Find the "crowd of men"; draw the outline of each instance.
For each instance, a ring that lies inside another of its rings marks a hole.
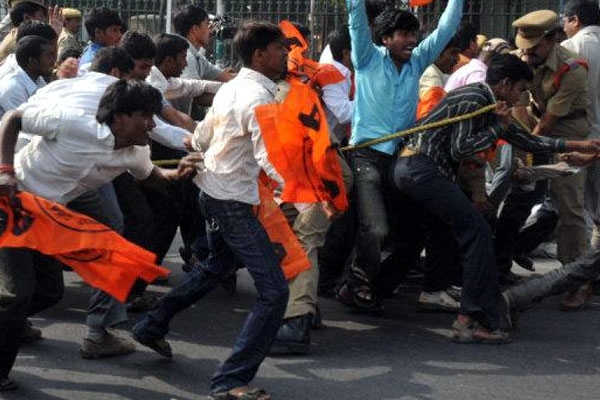
[[[174,355],[166,338],[172,318],[219,285],[234,289],[237,268],[245,267],[256,284],[257,299],[227,359],[212,378],[210,399],[270,399],[265,390],[249,386],[263,360],[274,349],[303,354],[310,350],[310,331],[321,323],[317,297],[334,297],[347,306],[376,314],[412,269],[423,272],[423,287],[416,303],[420,309],[456,313],[452,340],[461,343],[508,344],[516,313],[551,295],[566,292],[562,310],[580,310],[589,304],[600,269],[600,190],[599,168],[600,148],[600,8],[593,0],[568,0],[561,17],[552,10],[536,10],[514,21],[516,38],[487,38],[470,23],[461,21],[465,0],[449,0],[436,29],[424,35],[416,15],[385,0],[347,0],[349,23],[331,32],[319,63],[333,68],[312,70],[287,61],[297,41],[285,36],[290,32],[269,22],[246,21],[239,26],[232,45],[243,66],[239,71],[218,68],[204,56],[212,34],[207,11],[192,4],[174,12],[174,32],[152,36],[128,28],[115,9],[93,8],[84,15],[78,9],[47,7],[36,0],[12,0],[8,19],[0,27],[4,36],[0,48],[0,194],[12,204],[17,190],[30,192],[100,221],[132,242],[154,253],[160,265],[179,229],[184,245],[180,250],[187,273],[185,279],[159,299],[145,293],[146,283],[136,282],[125,305],[98,288],[90,296],[80,356],[88,359],[123,355],[135,351],[135,341],[170,359]],[[335,208],[331,199],[281,201],[281,194],[291,182],[276,162],[259,109],[265,105],[285,102],[294,78],[317,93],[324,111],[335,167],[347,195],[348,208]],[[0,251],[0,391],[18,388],[9,376],[20,347],[43,337],[28,318],[57,304],[64,294],[63,264],[33,249],[2,247]],[[274,189],[272,194],[311,265],[286,281],[281,256],[255,210],[263,202],[258,183],[260,175]],[[528,281],[511,271],[514,263],[532,270],[528,252],[554,234],[561,268]],[[145,313],[131,331],[131,339],[115,334],[112,329],[140,311]],[[299,24],[293,26],[309,45],[312,32]],[[82,21],[90,41],[84,47],[79,40]],[[408,136],[387,136],[416,126],[420,129]],[[178,160],[173,169],[156,166]],[[326,69],[329,79],[313,76]]]

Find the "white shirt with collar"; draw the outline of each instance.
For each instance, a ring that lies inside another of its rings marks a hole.
[[[12,54],[8,55],[6,59],[4,61],[0,66],[0,79],[1,79],[15,71],[19,66],[16,60],[16,56],[13,52]]]
[[[222,84],[221,82],[193,79],[169,78],[167,79],[157,67],[153,66],[146,80],[146,82],[158,89],[164,96],[168,100],[174,100],[184,98],[192,99],[205,93],[216,93]]]
[[[256,106],[275,102],[275,95],[277,91],[277,84],[259,72],[243,67],[238,75],[232,80],[224,84],[215,97],[212,108],[208,111],[206,118],[197,125],[192,142],[195,149],[204,152],[205,171],[199,173],[194,179],[197,186],[211,197],[222,200],[231,200],[256,205],[260,202],[258,192],[257,179],[261,169],[281,184],[283,181],[269,161],[259,125],[255,116]]]
[[[354,102],[349,97],[352,84],[352,72],[344,65],[334,60],[332,63],[344,77],[344,80],[334,84],[325,85],[322,89],[322,97],[325,108],[329,128],[336,140],[340,141],[348,134],[348,125],[352,120]]]
[[[130,146],[115,150],[115,139],[109,127],[105,124],[100,124],[84,110],[55,104],[48,104],[41,106],[24,107],[22,122],[22,129],[38,136],[15,155],[15,169],[20,188],[49,200],[65,204],[90,190],[96,189],[124,172],[128,171],[138,179],[147,179],[154,167],[150,159],[150,146]]]
[[[42,77],[38,77],[37,81],[33,81],[29,75],[19,66],[17,64],[17,68],[11,73],[0,80],[0,118],[8,111],[18,108],[22,104],[26,102],[28,98],[32,96],[39,88],[46,86],[46,83]]]
[[[87,72],[86,74],[75,78],[56,80],[40,90],[27,101],[32,105],[47,104],[59,104],[85,110],[89,117],[95,118],[100,100],[109,85],[119,80],[114,76],[96,72]],[[156,127],[150,132],[150,137],[157,142],[170,148],[181,150],[186,150],[182,140],[191,135],[187,130],[166,123],[157,117],[153,117]]]
[[[590,131],[591,137],[600,138],[600,26],[592,25],[583,28],[572,37],[561,43],[562,46],[577,54],[589,64],[588,74],[589,91],[591,99],[591,127]]]

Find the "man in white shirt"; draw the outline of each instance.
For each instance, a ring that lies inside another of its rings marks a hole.
[[[287,54],[283,35],[277,26],[268,23],[252,22],[240,28],[234,40],[234,47],[241,57],[245,66],[236,78],[225,84],[215,97],[213,105],[205,120],[199,123],[192,141],[194,148],[205,152],[205,169],[195,177],[195,182],[201,190],[200,198],[201,208],[206,218],[209,238],[210,254],[205,263],[190,272],[186,280],[162,298],[156,310],[148,314],[132,330],[135,339],[166,357],[172,357],[171,348],[164,338],[169,331],[169,323],[178,312],[190,306],[219,284],[220,280],[233,265],[229,248],[248,269],[258,291],[258,299],[249,315],[229,357],[211,380],[212,399],[239,398],[250,391],[256,398],[266,398],[262,391],[248,386],[268,352],[280,326],[288,297],[288,288],[273,246],[264,229],[257,219],[252,207],[259,204],[257,179],[261,169],[280,183],[280,178],[269,161],[254,110],[257,105],[274,102],[277,89],[276,81],[283,77],[287,63]]]
[[[138,179],[154,182],[178,179],[178,171],[168,171],[155,167],[150,160],[148,144],[150,130],[154,127],[153,116],[161,107],[160,92],[141,81],[116,81],[107,89],[100,102],[95,119],[89,118],[85,110],[54,103],[31,104],[6,114],[0,126],[0,192],[4,195],[14,193],[16,186],[52,201],[59,202],[110,225],[110,215],[106,215],[101,199],[94,190],[125,171],[129,171]],[[2,248],[0,252],[0,353],[0,383],[8,385],[11,381],[8,376],[17,354],[26,314],[31,311],[32,302],[40,302],[39,289],[50,281],[55,283],[54,303],[39,303],[36,312],[53,305],[62,295],[62,271],[55,266],[40,264],[49,260],[33,250]],[[84,339],[83,352],[98,344],[111,349],[111,353],[95,354],[101,356],[123,354],[133,351],[133,345],[105,330],[97,343],[92,337]],[[39,136],[15,155],[14,148],[20,129]],[[182,163],[182,176],[196,160]],[[107,315],[106,321],[115,316]]]
[[[563,16],[564,30],[569,38],[560,44],[575,53],[579,57],[586,61],[588,66],[588,86],[591,102],[591,106],[588,112],[590,123],[590,138],[600,138],[600,19],[600,9],[597,2],[592,0],[570,0],[565,5]],[[594,224],[591,245],[594,250],[600,250],[600,163],[596,162],[587,167],[584,191],[585,208],[590,215]],[[590,300],[592,292],[591,285],[588,283],[576,291],[572,291],[566,301],[572,300],[573,304],[585,306]]]
[[[0,117],[8,111],[16,108],[25,102],[37,89],[47,85],[42,76],[50,75],[54,66],[56,59],[56,55],[55,46],[50,42],[44,38],[37,36],[26,36],[17,43],[15,54],[18,67],[13,73],[0,80]]]
[[[160,91],[168,101],[183,98],[190,99],[198,96],[206,92],[213,94],[220,88],[221,82],[210,81],[195,79],[181,79],[179,78],[187,64],[186,56],[189,45],[186,40],[177,35],[163,33],[156,36],[154,40],[157,49],[155,61],[155,66],[152,67],[146,81]]]

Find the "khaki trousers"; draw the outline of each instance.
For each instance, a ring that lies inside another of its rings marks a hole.
[[[572,176],[560,178],[549,181],[549,196],[558,210],[559,218],[556,231],[557,253],[557,259],[564,264],[571,262],[586,252],[588,247],[587,240],[584,201],[584,194],[585,174],[583,171]]]
[[[311,268],[301,273],[288,282],[290,294],[288,303],[284,318],[291,318],[301,316],[309,313],[314,315],[316,311],[319,272],[318,261],[318,248],[323,245],[328,228],[329,230],[330,222],[320,204],[312,204],[310,207],[299,214],[294,221],[293,226],[293,230],[304,249],[311,263]]]

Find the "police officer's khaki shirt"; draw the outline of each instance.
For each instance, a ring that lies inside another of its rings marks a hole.
[[[562,66],[577,59],[576,55],[559,45],[556,45],[543,65],[539,66],[535,71],[534,79],[531,90],[534,99],[542,114],[548,112],[559,118],[555,127],[547,136],[573,139],[583,139],[588,136],[590,128],[589,117],[583,114],[588,111],[591,104],[588,88],[587,70],[582,66],[578,65],[571,69],[562,76],[561,85],[557,88],[555,84],[555,76]]]

